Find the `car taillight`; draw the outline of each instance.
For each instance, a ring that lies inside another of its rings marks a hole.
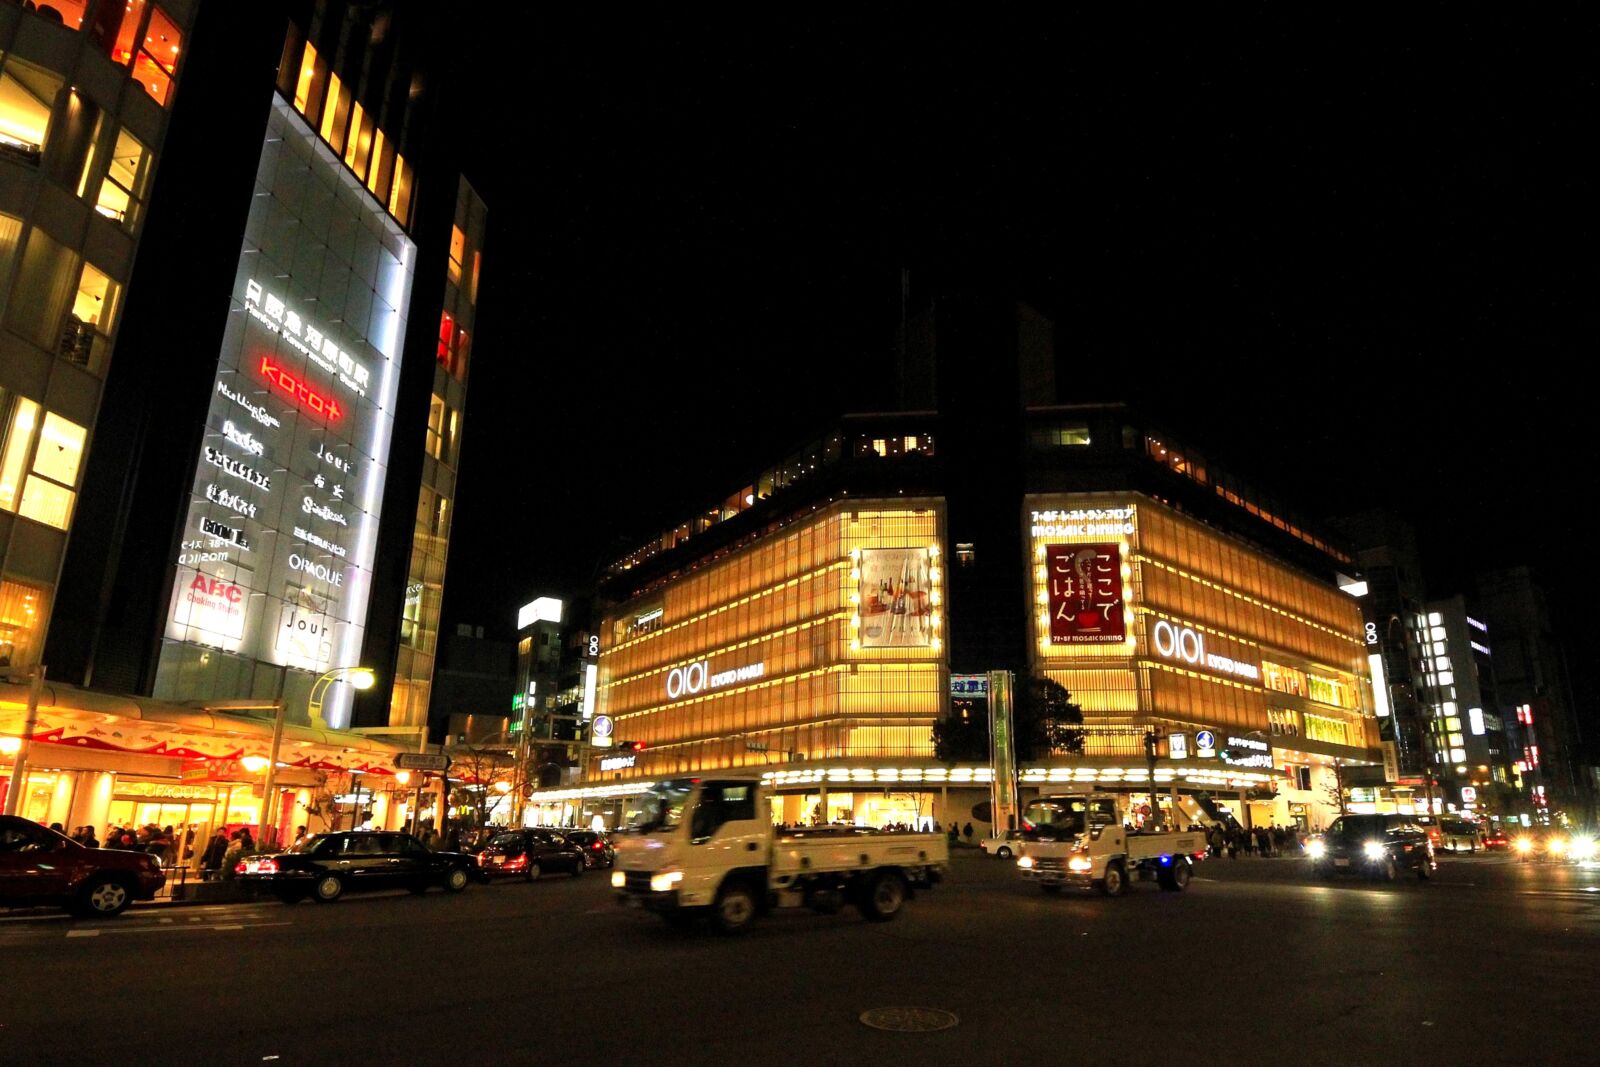
[[[508,869],[519,869],[525,865],[527,861],[526,855],[519,855],[508,860],[504,865]]]
[[[603,845],[599,841],[592,843],[591,848],[598,850],[602,849]]]
[[[268,858],[258,860],[254,859],[242,860],[236,865],[235,872],[242,874],[248,873],[267,874],[274,874],[278,872],[279,866],[275,859]]]

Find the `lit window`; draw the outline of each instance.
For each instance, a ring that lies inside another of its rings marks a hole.
[[[0,508],[15,510],[38,417],[38,404],[25,398],[17,398],[8,424],[4,428],[4,451],[0,455]]]
[[[170,18],[158,7],[153,6],[149,22],[140,50],[133,63],[133,78],[163,107],[170,103],[170,91],[182,44],[182,36]]]
[[[881,457],[887,456],[887,443],[885,439],[873,439],[871,447],[872,451]]]
[[[373,139],[373,121],[358,101],[353,104],[350,126],[350,135],[344,153],[344,161],[359,177],[364,179]]]
[[[63,529],[68,527],[75,498],[76,479],[80,469],[86,435],[85,428],[53,413],[46,413],[35,451],[33,471],[26,480],[18,513],[29,518]]]
[[[76,365],[101,369],[110,345],[109,337],[113,329],[119,286],[91,264],[85,263],[82,268],[75,301],[63,328],[59,349],[61,355]]]
[[[450,241],[448,271],[450,282],[460,285],[465,257],[466,236],[459,226],[453,226]]]
[[[394,168],[394,182],[391,188],[387,209],[390,215],[403,225],[408,222],[411,198],[412,171],[410,166],[399,153],[396,153]]]
[[[307,114],[316,73],[317,51],[308,41],[305,46],[299,74],[294,95],[293,103],[296,109],[303,114]]]
[[[0,71],[0,152],[33,163],[38,163],[47,140],[54,101],[62,85],[62,78],[44,69],[9,55]]]
[[[144,145],[125,130],[119,131],[106,176],[101,185],[97,200],[96,209],[100,214],[120,222],[128,230],[135,226],[148,181],[150,165],[150,154]]]
[[[42,635],[42,614],[45,597],[43,588],[7,580],[0,582],[0,668],[29,664],[35,660],[39,640]]]
[[[348,114],[349,97],[343,94],[342,82],[338,75],[330,73],[328,90],[319,131],[321,137],[337,151],[342,150],[344,141],[344,122]]]

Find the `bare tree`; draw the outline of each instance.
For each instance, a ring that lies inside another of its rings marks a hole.
[[[475,829],[488,826],[491,808],[501,799],[502,794],[493,789],[493,782],[505,771],[515,771],[517,764],[514,754],[505,746],[494,741],[484,743],[464,744],[451,749],[452,768],[456,771],[455,777],[473,779],[477,784],[476,788],[464,787],[456,795],[473,810]]]

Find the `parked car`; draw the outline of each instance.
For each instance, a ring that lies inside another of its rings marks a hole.
[[[547,871],[563,871],[577,877],[588,867],[585,849],[562,833],[537,828],[505,830],[493,836],[478,857],[477,875],[486,881],[495,877],[516,876],[532,882]]]
[[[1019,830],[1009,830],[999,834],[985,839],[980,846],[985,853],[1003,860],[1011,859],[1018,851],[1018,846],[1023,840],[1023,832]]]
[[[566,832],[565,837],[584,850],[587,868],[610,868],[614,865],[615,851],[609,838],[604,833],[582,830]]]
[[[13,907],[36,905],[60,906],[84,917],[109,917],[121,913],[132,901],[152,899],[166,881],[155,857],[146,853],[85,847],[60,833],[18,816],[0,816],[0,906]]]
[[[1410,815],[1345,815],[1336,820],[1326,833],[1310,842],[1306,848],[1314,873],[1321,878],[1343,873],[1364,875],[1390,881],[1397,879],[1402,871],[1414,872],[1420,880],[1429,878],[1436,867],[1434,848],[1426,829]]]
[[[240,860],[234,868],[239,881],[264,889],[287,903],[295,903],[309,896],[321,903],[333,902],[345,893],[403,887],[418,895],[435,884],[452,893],[462,891],[469,881],[473,858],[461,853],[434,851],[408,833],[382,831],[348,831],[313,835],[284,852],[251,856]]]

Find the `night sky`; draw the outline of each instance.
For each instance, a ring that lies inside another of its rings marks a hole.
[[[1316,516],[1387,505],[1417,522],[1432,595],[1456,593],[1479,566],[1543,565],[1572,646],[1600,639],[1577,587],[1593,458],[1584,364],[1595,354],[1594,66],[1578,49],[1592,23],[1458,20],[1364,22],[1251,8],[1192,22],[1109,25],[1024,18],[933,21],[911,12],[731,22],[683,9],[641,15],[538,12],[514,34],[498,26],[477,39],[481,88],[469,174],[490,204],[490,228],[445,619],[508,626],[519,602],[586,583],[599,565],[728,492],[836,412],[885,407],[899,305],[899,274],[994,284],[1055,318],[1062,401],[1131,400],[1187,431],[1199,448]]]

